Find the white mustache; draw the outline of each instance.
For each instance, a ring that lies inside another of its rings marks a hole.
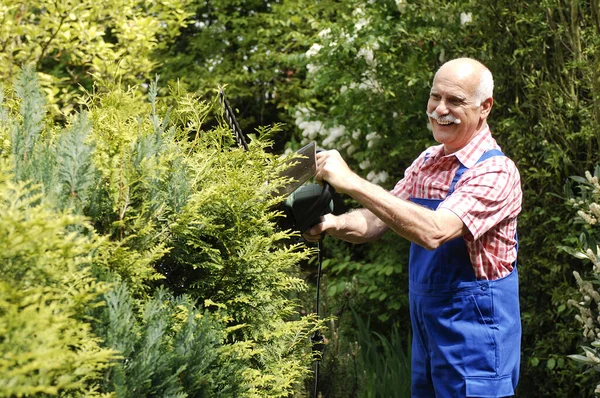
[[[451,115],[447,115],[443,116],[438,115],[437,111],[434,110],[434,111],[430,113],[426,110],[426,114],[431,118],[439,122],[449,122],[457,124],[461,123],[460,119],[457,118]]]

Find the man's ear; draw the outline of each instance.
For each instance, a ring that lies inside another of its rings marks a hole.
[[[481,114],[482,118],[487,118],[489,115],[493,106],[493,98],[489,97],[481,103]]]

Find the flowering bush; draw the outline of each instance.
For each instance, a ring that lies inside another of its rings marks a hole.
[[[577,247],[561,246],[561,248],[577,258],[589,261],[593,265],[590,271],[582,276],[578,271],[572,271],[579,287],[580,296],[578,300],[570,299],[567,304],[577,309],[578,313],[575,317],[582,326],[585,345],[582,346],[583,354],[570,355],[571,358],[587,365],[600,372],[600,259],[597,238],[600,232],[598,220],[600,219],[600,185],[599,181],[600,171],[600,166],[597,166],[593,176],[589,171],[585,171],[585,177],[571,177],[576,183],[577,190],[575,194],[568,183],[566,187],[569,203],[576,212],[574,222],[583,226],[583,231],[579,237]],[[595,393],[600,393],[600,383],[596,387]]]

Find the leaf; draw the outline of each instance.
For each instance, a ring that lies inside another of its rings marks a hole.
[[[571,354],[573,355],[567,355],[567,357],[568,357],[579,362],[581,362],[589,364],[594,364],[595,362],[588,358],[588,357],[576,354]]]
[[[588,259],[588,256],[584,253],[579,250],[574,249],[570,247],[564,246],[557,246],[558,250],[562,250],[575,257],[579,259]]]
[[[589,183],[587,179],[583,177],[577,176],[571,176],[568,178],[572,179],[572,180],[582,184],[588,185]]]

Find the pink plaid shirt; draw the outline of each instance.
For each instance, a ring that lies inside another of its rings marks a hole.
[[[432,146],[422,153],[405,172],[404,178],[397,183],[392,192],[397,197],[408,200],[412,197],[431,199],[444,199],[438,208],[445,208],[455,213],[463,222],[469,231],[464,237],[476,277],[480,280],[494,280],[508,275],[512,270],[512,265],[516,258],[516,239],[517,215],[521,212],[522,196],[519,173],[512,160],[505,156],[496,156],[476,164],[483,153],[491,149],[500,149],[487,126],[461,150],[449,155],[444,155],[442,145]],[[456,185],[453,193],[446,197],[454,176],[459,166],[459,161],[468,168]]]

